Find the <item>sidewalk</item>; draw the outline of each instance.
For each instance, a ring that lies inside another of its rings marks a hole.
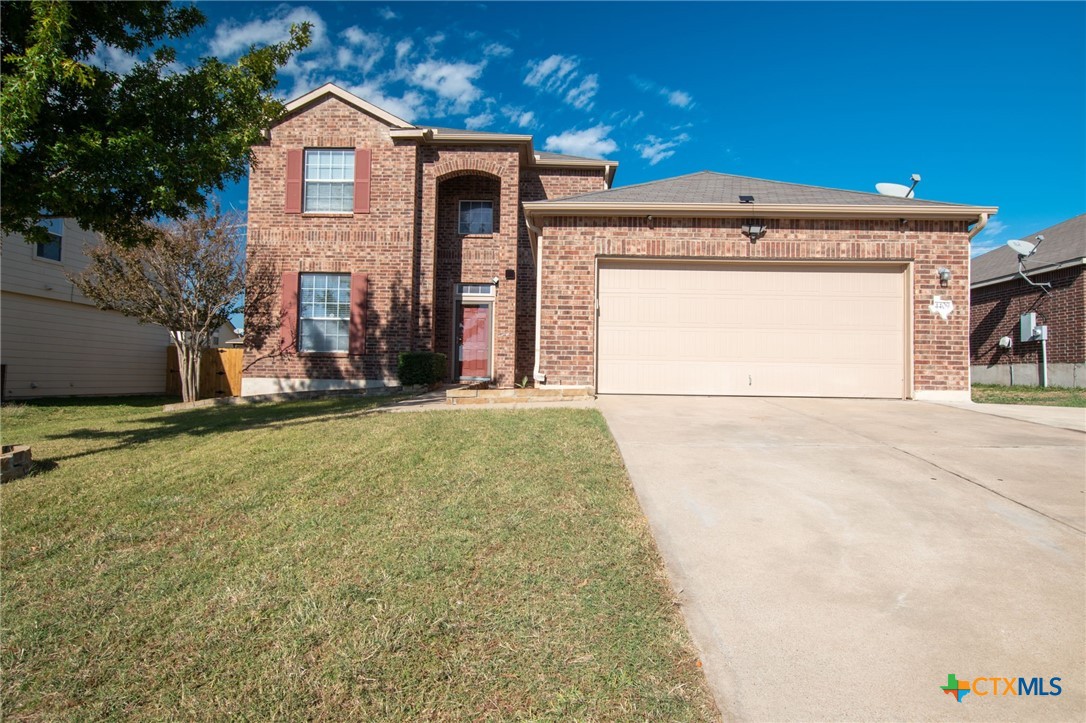
[[[935,404],[954,407],[991,415],[1082,432],[1086,432],[1086,409],[1080,408],[1031,405],[988,404],[968,402],[921,402],[927,404]]]
[[[516,403],[454,405],[446,403],[446,387],[434,391],[428,392],[381,407],[377,411],[396,413],[401,412],[487,410],[493,411],[500,410],[520,411],[534,409],[573,408],[596,408],[596,402],[594,398],[564,401],[539,401]]]

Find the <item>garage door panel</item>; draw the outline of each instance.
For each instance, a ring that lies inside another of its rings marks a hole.
[[[600,393],[729,394],[796,396],[846,396],[901,397],[905,388],[905,292],[903,267],[748,265],[649,266],[632,264],[615,267],[601,265],[599,278],[598,385]]]

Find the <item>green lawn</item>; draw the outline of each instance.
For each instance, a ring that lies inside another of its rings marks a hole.
[[[717,716],[655,549],[603,419],[593,410],[486,411],[372,414],[376,401],[342,398],[162,413],[160,400],[111,400],[4,406],[3,442],[32,444],[41,471],[2,487],[2,708],[4,719],[173,718],[196,719],[459,719],[706,720]]]
[[[1013,404],[1077,407],[1086,407],[1086,388],[1075,388],[1053,387],[985,385],[975,384],[972,388],[972,401],[978,403]]]

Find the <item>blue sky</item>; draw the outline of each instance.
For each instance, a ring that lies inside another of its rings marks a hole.
[[[616,186],[707,170],[868,192],[880,181],[907,183],[911,173],[922,174],[918,198],[999,206],[1000,212],[975,242],[975,251],[995,247],[1086,211],[1086,4],[1081,2],[845,3],[527,3],[204,2],[207,26],[188,38],[180,59],[213,54],[230,61],[250,45],[282,40],[291,21],[314,23],[314,43],[281,73],[280,92],[286,100],[331,80],[407,120],[435,125],[533,133],[537,148],[619,160]],[[245,184],[227,192],[224,205],[245,206]]]

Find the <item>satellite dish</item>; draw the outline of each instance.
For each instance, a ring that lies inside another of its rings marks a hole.
[[[882,195],[904,198],[913,198],[913,192],[915,188],[921,180],[920,174],[911,174],[912,187],[894,183],[878,183],[875,187],[877,192]]]
[[[1016,252],[1020,256],[1029,257],[1036,251],[1036,246],[1028,241],[1016,239],[1013,239],[1006,242],[1006,245]]]
[[[875,186],[877,192],[882,195],[905,198],[909,198],[913,189],[904,185],[893,183],[877,183]]]

